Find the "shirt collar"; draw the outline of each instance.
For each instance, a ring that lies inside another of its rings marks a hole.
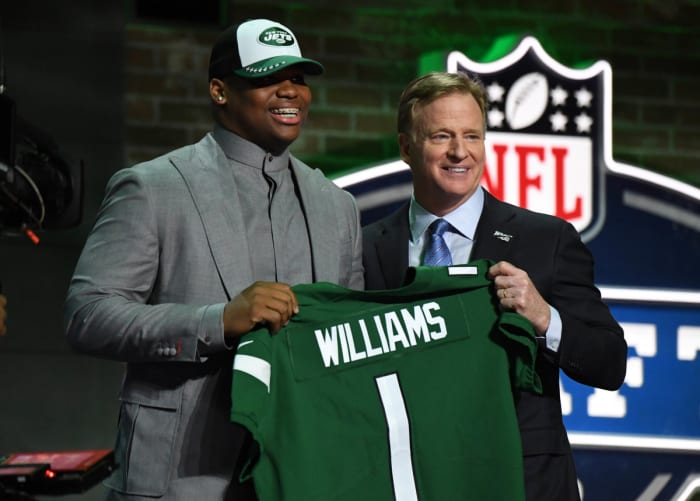
[[[483,208],[484,200],[484,196],[482,188],[478,188],[473,195],[457,208],[441,218],[446,220],[461,234],[473,241],[477,225]],[[411,241],[416,242],[423,235],[429,225],[439,217],[431,213],[421,206],[412,194],[409,207],[409,218],[411,237]]]
[[[216,124],[211,134],[229,159],[256,169],[263,169],[264,166],[266,172],[281,170],[288,168],[289,164],[289,149],[285,149],[280,155],[276,156],[269,153],[255,144],[224,128]]]

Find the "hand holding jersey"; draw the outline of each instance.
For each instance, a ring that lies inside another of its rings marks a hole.
[[[290,285],[282,283],[258,281],[248,287],[226,304],[224,311],[224,332],[226,337],[239,337],[253,329],[257,325],[266,325],[273,335],[286,325],[292,315],[298,312],[297,300]]]
[[[477,261],[465,266],[416,268],[412,282],[402,288],[382,291],[357,291],[325,283],[294,286],[301,309],[278,334],[271,336],[266,329],[258,329],[241,338],[234,361],[231,418],[249,429],[258,447],[250,452],[243,479],[252,476],[259,501],[390,499],[410,501],[421,499],[524,499],[522,452],[513,395],[525,391],[541,393],[541,382],[535,370],[537,344],[532,326],[522,315],[502,311],[496,299],[492,281],[487,278],[488,261]]]
[[[504,307],[512,310],[528,319],[533,325],[538,335],[543,336],[550,324],[551,312],[549,306],[539,293],[526,272],[510,263],[502,260],[491,267],[488,274],[494,281],[500,303]]]

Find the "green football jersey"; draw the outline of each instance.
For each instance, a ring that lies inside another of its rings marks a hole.
[[[513,396],[514,390],[542,391],[535,367],[537,345],[533,327],[523,316],[501,310],[492,285],[486,275],[490,262],[482,259],[463,266],[412,268],[412,282],[402,288],[383,291],[353,291],[327,282],[294,286],[300,309],[285,328],[273,336],[264,328],[242,337],[234,361],[232,387],[232,420],[248,427],[257,445],[243,474],[252,477],[260,500],[351,501],[516,500],[524,498],[521,444]]]

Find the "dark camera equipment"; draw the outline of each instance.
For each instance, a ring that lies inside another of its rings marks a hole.
[[[0,458],[0,500],[35,501],[35,495],[58,496],[82,493],[90,489],[111,474],[118,466],[115,462],[113,449],[94,449],[90,450],[80,450],[14,453]]]
[[[75,227],[81,223],[83,196],[83,163],[76,165],[68,161],[59,150],[58,145],[42,131],[17,116],[15,102],[3,92],[0,86],[0,234],[25,234],[38,243],[37,231]]]

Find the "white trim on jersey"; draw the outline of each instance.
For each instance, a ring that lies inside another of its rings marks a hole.
[[[384,376],[375,378],[388,426],[392,476],[396,501],[418,501],[418,496],[413,472],[412,455],[410,441],[410,433],[408,416],[400,386],[396,372]]]
[[[266,360],[253,356],[241,354],[237,354],[234,359],[233,370],[243,372],[257,379],[266,385],[268,394],[270,392],[271,366]]]
[[[478,274],[478,267],[474,266],[449,266],[448,269],[448,276],[469,276]]]

